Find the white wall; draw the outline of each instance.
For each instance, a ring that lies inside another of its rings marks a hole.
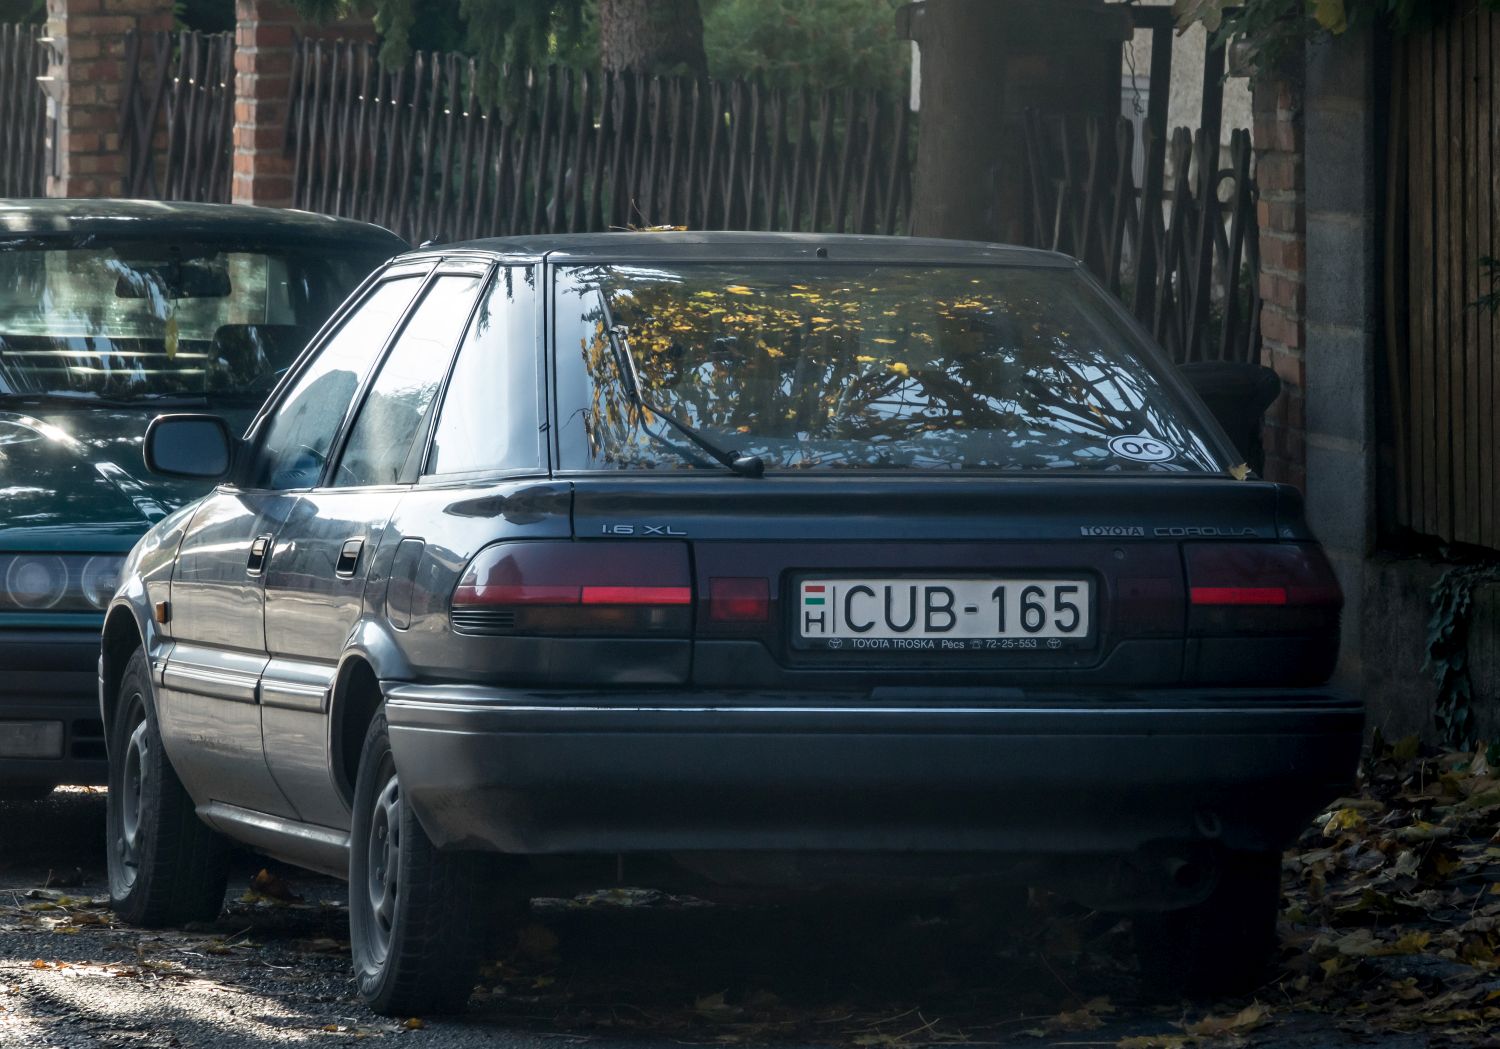
[[[1208,34],[1201,25],[1195,25],[1185,33],[1174,35],[1173,57],[1168,122],[1169,131],[1178,127],[1198,128],[1200,122],[1204,52]],[[1251,127],[1251,99],[1247,78],[1231,77],[1224,83],[1223,143],[1228,144],[1232,130]],[[1132,42],[1126,45],[1122,74],[1128,78],[1132,71],[1143,79],[1149,74],[1151,62],[1151,33],[1137,30]],[[1129,115],[1134,97],[1127,78],[1122,106]],[[1141,0],[1145,5],[1168,6],[1172,0]],[[1143,94],[1140,100],[1143,116],[1145,99]]]

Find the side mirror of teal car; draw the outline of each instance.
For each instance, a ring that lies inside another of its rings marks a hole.
[[[158,416],[150,423],[145,435],[143,452],[146,468],[154,473],[171,477],[217,480],[228,474],[232,461],[232,440],[226,422],[218,416],[202,414],[175,414]]]

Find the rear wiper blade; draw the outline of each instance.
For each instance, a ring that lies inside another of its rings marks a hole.
[[[642,391],[634,357],[628,341],[628,328],[624,325],[615,323],[606,302],[607,333],[615,361],[628,395],[637,407],[658,417],[706,452],[716,461],[738,475],[757,478],[764,477],[765,464],[761,457],[723,448],[686,423],[679,420],[648,402]]]

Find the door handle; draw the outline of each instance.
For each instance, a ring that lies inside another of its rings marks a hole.
[[[364,541],[363,538],[352,538],[345,541],[340,551],[336,564],[336,575],[341,577],[348,578],[353,576],[357,570]]]
[[[268,533],[254,538],[250,546],[246,569],[247,575],[254,576],[261,575],[270,552],[273,536]]]

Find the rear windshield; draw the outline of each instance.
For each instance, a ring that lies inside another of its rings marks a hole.
[[[563,466],[574,469],[670,470],[718,467],[700,448],[631,398],[621,376],[621,352],[633,358],[645,404],[694,428],[720,448],[760,456],[768,468],[786,470],[1035,470],[1217,472],[1224,469],[1196,421],[1091,284],[1072,270],[1062,268],[885,266],[822,263],[814,266],[697,264],[669,266],[618,265],[563,270],[557,287],[559,412]],[[620,338],[606,336],[610,320]]]
[[[342,299],[384,258],[384,254],[347,249],[316,252],[235,250],[239,245],[140,240],[86,248],[40,243],[0,250],[0,399],[36,398],[140,401],[181,399],[258,403]]]

